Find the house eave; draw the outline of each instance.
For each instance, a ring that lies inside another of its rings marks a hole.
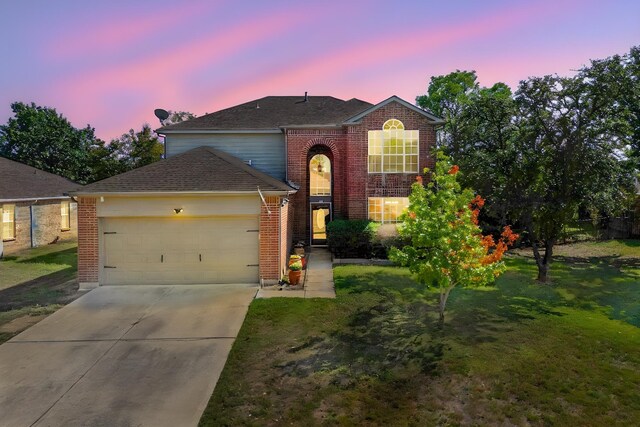
[[[426,117],[435,125],[440,125],[445,124],[444,120],[402,99],[395,95],[393,95],[385,100],[365,110],[343,122],[344,125],[349,125],[358,124],[364,117],[377,110],[387,105],[392,102],[396,102]]]
[[[157,129],[155,132],[163,135],[168,134],[237,134],[278,134],[283,132],[280,128],[273,129],[269,129],[185,129],[167,130]]]
[[[21,202],[31,201],[50,200],[63,200],[71,198],[68,196],[47,196],[45,197],[40,197],[18,198],[10,198],[0,199],[0,203]]]
[[[155,191],[133,192],[74,192],[70,194],[76,197],[133,197],[153,197],[176,196],[198,196],[203,197],[220,195],[221,196],[240,196],[259,195],[258,190],[253,190],[249,191]],[[262,190],[262,194],[275,195],[287,195],[294,194],[298,190],[292,189],[290,190]]]
[[[283,130],[292,129],[337,129],[342,128],[343,124],[305,124],[301,125],[286,125],[279,127]]]

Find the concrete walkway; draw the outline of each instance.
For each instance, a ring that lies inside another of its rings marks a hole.
[[[249,285],[182,285],[178,286],[114,286],[97,288],[0,346],[0,426],[196,426],[213,390],[257,288]]]
[[[263,288],[258,291],[256,298],[292,297],[303,298],[336,298],[333,278],[332,259],[331,253],[325,248],[314,247],[307,255],[308,259],[303,281],[303,289],[293,290],[282,290]]]

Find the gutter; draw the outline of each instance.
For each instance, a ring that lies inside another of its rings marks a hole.
[[[232,129],[210,130],[202,129],[168,130],[160,131],[164,134],[185,134],[183,133],[192,134],[227,134],[231,133],[240,134],[275,134],[282,133],[282,130],[279,128],[276,129],[272,128],[267,129]],[[161,133],[155,132],[159,134]]]
[[[74,197],[82,196],[91,197],[109,196],[128,197],[137,197],[141,196],[154,197],[163,197],[168,195],[187,196],[205,196],[228,195],[246,196],[249,195],[259,195],[259,192],[255,190],[241,192],[237,191],[173,191],[151,192],[94,192],[90,193],[84,192],[73,192],[69,194]],[[296,193],[298,191],[292,188],[291,190],[261,190],[262,194],[271,195],[287,195]]]
[[[343,127],[343,124],[305,124],[303,125],[290,125],[282,126],[279,128],[283,130],[292,129],[316,129],[320,128],[325,129],[325,128],[338,129]]]
[[[71,198],[68,196],[56,196],[54,197],[46,197],[20,198],[0,199],[0,203],[21,202],[30,201],[34,201],[36,202],[40,200],[63,200]]]

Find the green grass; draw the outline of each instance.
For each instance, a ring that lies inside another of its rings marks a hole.
[[[64,305],[56,304],[49,304],[44,306],[37,305],[24,307],[17,309],[6,311],[0,311],[0,327],[5,324],[22,317],[27,316],[45,316],[51,314],[61,308]],[[19,329],[18,331],[6,332],[0,331],[0,344],[4,343],[20,332]]]
[[[29,326],[33,321],[22,321],[18,324],[7,324],[22,317],[44,316],[54,312],[80,295],[77,291],[77,284],[72,280],[76,277],[77,267],[77,243],[69,242],[29,249],[13,255],[0,259],[0,344],[8,340]]]
[[[338,295],[336,300],[271,299],[254,300],[200,425],[504,425],[640,425],[640,252],[640,241],[617,241],[601,243],[583,243],[559,248],[560,259],[552,265],[552,283],[543,285],[534,281],[536,267],[530,256],[513,256],[508,259],[509,270],[491,287],[480,289],[454,289],[448,304],[444,330],[437,330],[436,293],[423,292],[404,268],[344,266],[333,269]]]
[[[53,244],[23,251],[15,255],[7,256],[0,260],[0,290],[20,284],[47,275],[55,273],[63,280],[69,280],[75,277],[77,269],[77,243],[74,242]]]

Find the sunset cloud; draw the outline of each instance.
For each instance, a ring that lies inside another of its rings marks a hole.
[[[304,87],[319,81],[327,81],[348,73],[359,74],[363,80],[376,74],[376,67],[396,62],[400,67],[421,61],[416,56],[425,56],[446,48],[453,48],[456,44],[472,38],[480,38],[492,34],[500,33],[527,22],[534,21],[552,13],[561,13],[559,9],[550,10],[533,5],[528,5],[505,10],[498,13],[488,13],[481,17],[475,17],[453,25],[442,25],[438,27],[414,30],[405,30],[398,34],[380,34],[354,44],[345,46],[335,51],[330,51],[284,69],[274,69],[247,85],[231,84],[227,89],[215,92],[217,107],[253,99],[258,94],[267,94],[266,89],[280,93],[278,89],[288,94],[286,87]],[[200,109],[206,108],[206,103],[211,101],[205,98],[197,104]],[[393,90],[393,86],[396,82],[391,79],[386,84],[387,90]]]
[[[345,1],[303,2],[287,0],[232,2],[149,0],[118,3],[59,1],[30,6],[28,2],[10,2],[4,6],[0,35],[8,42],[0,46],[0,55],[7,60],[0,73],[0,123],[8,119],[10,103],[17,100],[55,107],[77,126],[93,125],[98,135],[108,140],[146,122],[157,124],[153,108],[184,109],[200,115],[263,96],[304,94],[356,97],[376,103],[394,93],[411,102],[419,94],[425,92],[429,77],[458,69],[475,69],[483,85],[501,81],[514,85],[521,79],[542,73],[568,73],[592,59],[625,52],[640,39],[640,3],[563,0],[528,2],[493,0],[486,2],[448,2],[402,1],[391,7],[385,1]]]
[[[104,21],[97,26],[85,24],[79,28],[75,28],[62,36],[55,39],[46,46],[46,54],[51,58],[60,60],[90,54],[104,55],[106,53],[124,49],[143,40],[152,39],[160,33],[179,26],[202,13],[209,13],[215,10],[216,4],[180,2],[170,7],[136,14],[132,16],[122,16]]]

